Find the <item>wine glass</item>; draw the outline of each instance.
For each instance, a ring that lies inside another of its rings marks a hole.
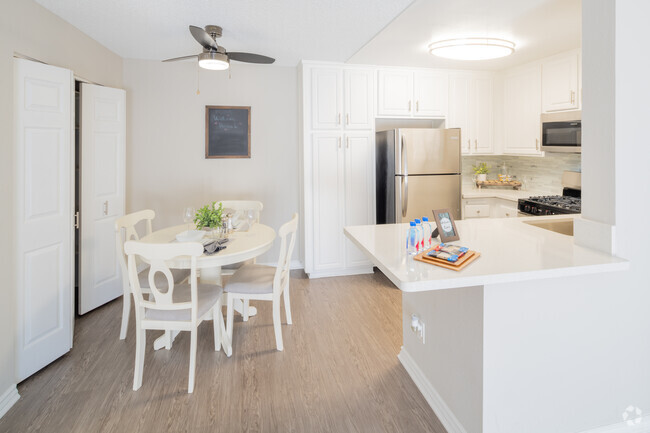
[[[248,223],[249,230],[251,229],[255,219],[255,210],[251,209],[250,209],[246,211],[246,216]]]
[[[196,213],[195,209],[192,207],[186,207],[183,212],[183,221],[188,224],[188,230],[189,232],[191,226],[190,225],[193,221]]]

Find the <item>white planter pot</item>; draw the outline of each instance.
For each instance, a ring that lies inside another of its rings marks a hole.
[[[487,179],[487,174],[478,174],[477,177],[477,181],[486,181]]]

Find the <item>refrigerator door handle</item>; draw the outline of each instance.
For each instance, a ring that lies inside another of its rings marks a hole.
[[[401,139],[401,157],[403,170],[402,173],[404,176],[408,176],[408,171],[407,156],[406,147],[404,141],[404,137],[402,134]]]
[[[402,181],[402,189],[401,193],[402,203],[402,218],[406,217],[408,206],[408,175],[407,177],[406,175],[401,177]]]

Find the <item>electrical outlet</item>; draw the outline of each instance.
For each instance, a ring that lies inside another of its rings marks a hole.
[[[415,332],[418,337],[422,342],[424,345],[425,341],[425,326],[424,322],[422,322],[418,315],[414,314],[412,314],[411,319],[411,328],[413,332]]]

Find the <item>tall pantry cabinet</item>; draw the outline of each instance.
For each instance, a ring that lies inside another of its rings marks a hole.
[[[321,64],[302,62],[301,67],[301,124],[302,203],[305,270],[310,277],[318,277],[372,272],[372,265],[358,249],[344,236],[343,227],[351,225],[374,224],[374,71],[369,68]]]

